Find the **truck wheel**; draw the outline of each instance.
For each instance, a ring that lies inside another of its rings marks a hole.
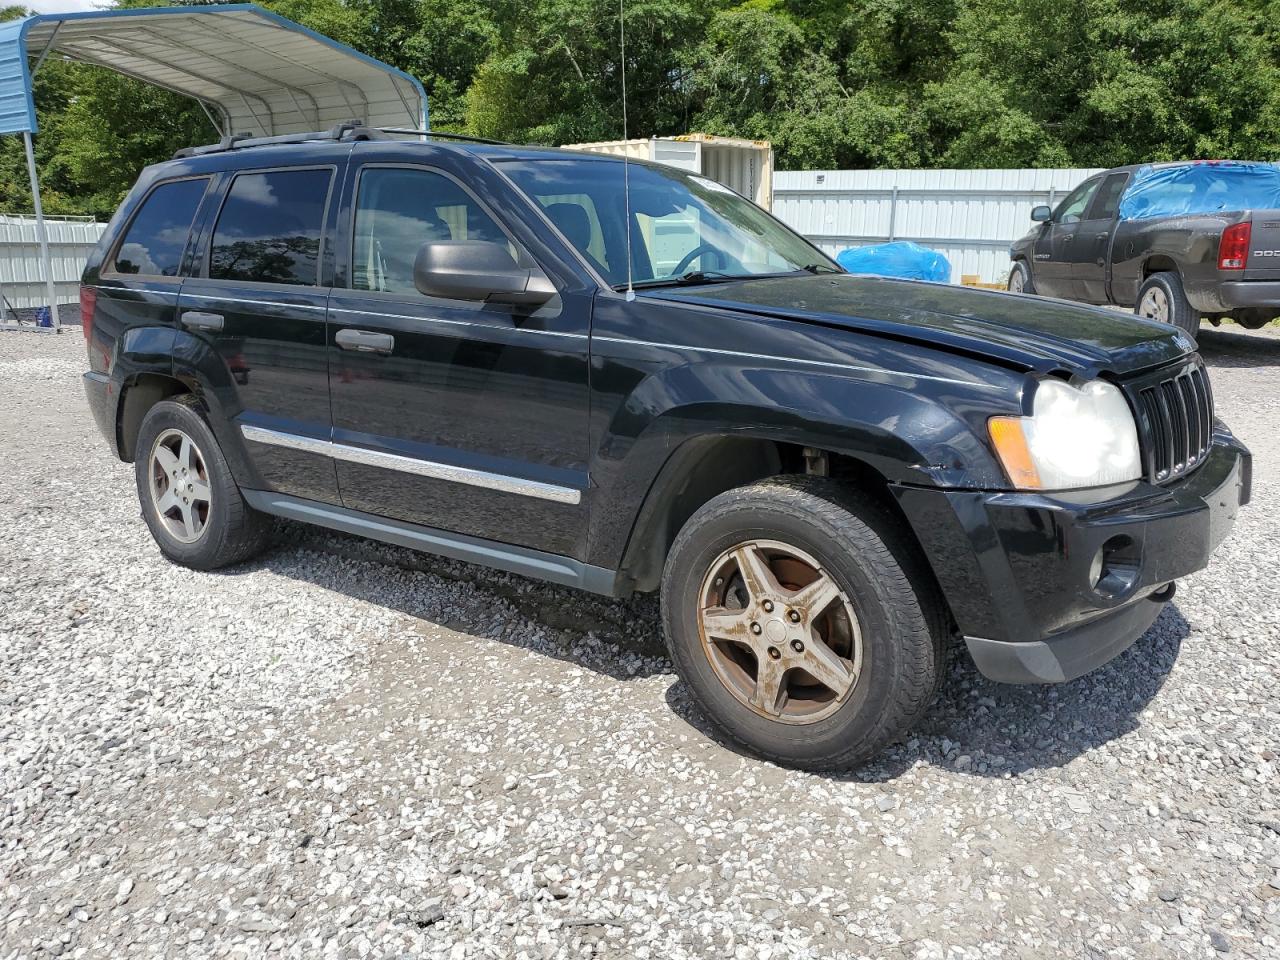
[[[197,400],[187,395],[159,402],[148,411],[140,426],[135,463],[135,476],[143,517],[163,555],[175,563],[200,570],[211,570],[244,561],[264,547],[270,531],[270,519],[247,506],[208,425],[197,411]]]
[[[1187,300],[1179,274],[1172,272],[1160,272],[1152,275],[1145,281],[1139,291],[1135,313],[1140,316],[1177,326],[1194,338],[1199,328],[1200,315]]]
[[[700,508],[681,530],[669,554],[662,581],[662,613],[668,647],[676,668],[709,718],[727,738],[770,760],[805,769],[848,768],[870,758],[920,720],[932,700],[941,670],[946,619],[943,607],[913,545],[896,518],[870,500],[826,478],[796,477],[769,480],[723,493]]]
[[[1032,294],[1036,292],[1029,268],[1024,261],[1014,261],[1008,280],[1007,289],[1012,293]]]

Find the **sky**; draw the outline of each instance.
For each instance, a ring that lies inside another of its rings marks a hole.
[[[106,6],[105,0],[18,0],[18,4],[39,13],[84,11],[93,10]]]

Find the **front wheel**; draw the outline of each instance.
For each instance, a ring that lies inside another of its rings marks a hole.
[[[1009,292],[1024,294],[1032,294],[1036,292],[1029,268],[1024,261],[1015,261],[1011,270],[1007,286]]]
[[[213,434],[199,411],[196,399],[184,396],[159,402],[148,411],[140,426],[135,465],[135,477],[143,516],[161,552],[174,563],[207,571],[240,562],[258,552],[269,539],[269,518],[247,506]]]
[[[875,503],[828,479],[798,477],[767,481],[726,492],[706,503],[681,530],[668,557],[662,584],[663,619],[668,646],[678,672],[703,710],[724,735],[767,759],[806,769],[848,768],[870,758],[916,723],[930,704],[940,672],[945,619],[940,601],[899,521]]]
[[[1200,314],[1188,301],[1179,274],[1170,271],[1153,274],[1145,281],[1139,290],[1135,312],[1139,316],[1176,326],[1194,338],[1199,328]]]

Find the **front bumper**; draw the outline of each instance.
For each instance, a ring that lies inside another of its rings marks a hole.
[[[1248,451],[1219,423],[1211,449],[1200,469],[1176,483],[1158,487],[1142,482],[1102,500],[1086,492],[1069,500],[1065,495],[900,488],[894,490],[923,547],[978,668],[992,680],[1016,683],[1064,682],[1080,676],[1123,652],[1150,627],[1163,605],[1159,596],[1169,583],[1205,567],[1214,549],[1231,532],[1239,507],[1249,502],[1251,459]],[[1099,554],[1105,557],[1103,579],[1095,584]]]

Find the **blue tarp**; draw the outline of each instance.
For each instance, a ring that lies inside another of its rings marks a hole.
[[[1146,165],[1136,171],[1120,203],[1119,216],[1124,220],[1258,209],[1280,209],[1280,165],[1237,161],[1205,161],[1171,166]]]
[[[907,279],[914,279],[945,283],[950,280],[951,266],[947,258],[941,254],[915,243],[905,240],[846,249],[835,257],[840,266],[852,273]]]

